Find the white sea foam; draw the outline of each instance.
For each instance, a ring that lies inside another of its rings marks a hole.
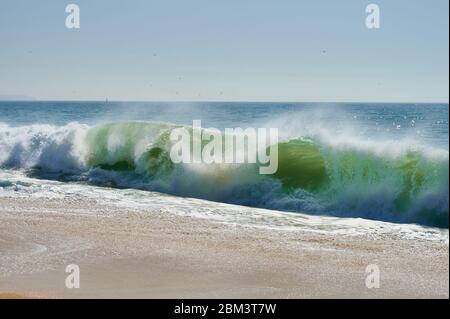
[[[15,127],[0,123],[0,166],[16,169],[47,179],[81,181],[92,184],[163,192],[184,197],[191,197],[278,210],[326,214],[344,217],[359,217],[399,222],[411,222],[448,227],[448,150],[427,147],[410,140],[363,140],[352,135],[348,132],[334,133],[318,121],[303,128],[281,123],[276,124],[285,128],[286,140],[280,144],[279,171],[277,175],[263,178],[255,172],[255,167],[251,165],[174,165],[168,155],[171,146],[168,133],[175,125],[162,123],[134,122],[108,123],[94,127],[73,123],[64,126],[36,125]],[[299,172],[312,178],[306,180]],[[293,139],[294,134],[301,138]]]
[[[152,211],[204,219],[233,226],[269,229],[275,231],[285,231],[290,232],[301,231],[332,234],[342,236],[368,236],[373,239],[398,238],[416,240],[427,240],[448,243],[449,239],[448,229],[431,228],[412,224],[398,224],[355,218],[344,218],[320,216],[313,216],[300,213],[291,213],[213,202],[199,199],[178,197],[152,192],[129,189],[123,190],[119,189],[99,187],[76,183],[68,183],[27,177],[23,172],[15,170],[0,170],[0,181],[9,181],[8,185],[0,183],[0,197],[27,198],[34,198],[38,200],[62,199],[75,201],[92,200],[105,206],[112,205],[123,207],[125,211]],[[78,214],[93,214],[88,210],[80,210]]]

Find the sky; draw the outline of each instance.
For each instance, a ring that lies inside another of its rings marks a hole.
[[[449,96],[449,6],[448,0],[349,0],[343,1],[325,0],[69,0],[0,0],[0,99],[79,100],[168,101],[276,101],[321,102],[448,102]],[[80,7],[81,29],[68,29],[65,25],[66,16],[65,7],[72,2]],[[368,29],[365,24],[367,14],[364,9],[372,2],[380,6],[380,29]]]

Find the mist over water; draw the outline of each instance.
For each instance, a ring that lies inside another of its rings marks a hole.
[[[9,169],[23,170],[30,176],[124,188],[133,188],[265,208],[313,214],[360,217],[387,221],[413,223],[448,228],[448,105],[403,104],[334,104],[252,103],[116,103],[94,102],[0,102],[0,166]],[[242,127],[278,127],[280,135],[278,172],[271,176],[258,175],[258,165],[249,164],[235,165],[214,164],[190,165],[172,163],[168,155],[171,145],[168,136],[171,129],[180,125],[190,126],[193,120],[201,120],[203,127],[229,128]],[[0,189],[15,186],[0,182]]]

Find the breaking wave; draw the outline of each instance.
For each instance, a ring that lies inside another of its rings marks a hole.
[[[289,211],[340,216],[349,216],[396,222],[413,223],[448,228],[449,187],[448,150],[428,148],[406,141],[360,141],[343,136],[331,138],[324,133],[290,137],[278,142],[279,160],[278,171],[273,175],[259,175],[257,164],[174,164],[169,157],[171,145],[169,134],[176,125],[164,123],[136,122],[114,122],[91,127],[74,123],[63,126],[35,125],[16,127],[0,124],[0,167],[25,170],[29,175],[58,180],[83,182],[112,187],[142,189],[229,203]],[[0,183],[0,188],[9,187],[7,183]]]

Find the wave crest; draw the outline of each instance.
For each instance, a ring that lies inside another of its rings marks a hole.
[[[127,188],[136,188],[238,204],[290,211],[302,211],[314,214],[361,217],[387,221],[417,223],[448,228],[448,151],[413,146],[403,141],[376,143],[351,139],[335,138],[313,135],[289,139],[279,143],[279,169],[273,176],[259,176],[256,164],[235,165],[227,164],[173,164],[169,156],[171,144],[168,135],[175,125],[163,123],[133,122],[119,122],[90,127],[74,123],[59,127],[47,125],[33,125],[26,127],[12,127],[0,124],[0,166],[28,170],[30,174],[50,178],[83,181],[96,184]]]

